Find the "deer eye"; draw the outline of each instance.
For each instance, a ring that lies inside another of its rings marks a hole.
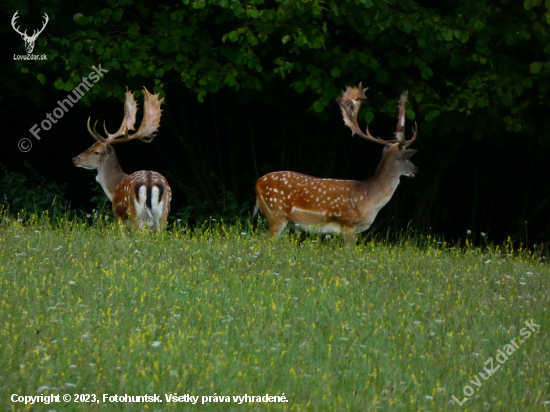
[[[94,154],[98,155],[101,153],[99,151],[95,151]]]

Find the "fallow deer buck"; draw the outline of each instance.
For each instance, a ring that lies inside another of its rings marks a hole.
[[[279,238],[290,221],[300,230],[324,234],[339,233],[343,234],[346,243],[354,243],[357,235],[370,227],[381,208],[389,202],[399,183],[401,175],[413,177],[418,170],[410,159],[418,150],[408,148],[417,138],[417,126],[411,139],[405,140],[404,133],[407,92],[403,93],[400,100],[397,127],[394,140],[385,140],[373,137],[367,128],[366,133],[362,133],[357,120],[359,109],[366,96],[360,84],[359,88],[348,87],[341,98],[337,100],[343,116],[344,122],[352,131],[352,135],[356,134],[368,140],[384,145],[383,155],[374,175],[366,181],[356,181],[318,178],[290,171],[274,172],[261,177],[256,184],[256,204],[255,213],[260,209],[268,222],[270,232]]]
[[[140,227],[149,226],[156,230],[165,226],[170,209],[171,195],[171,189],[165,177],[159,173],[152,171],[139,171],[129,175],[122,171],[112,145],[116,143],[121,143],[136,139],[149,143],[153,140],[160,124],[161,111],[160,107],[162,100],[158,100],[158,94],[152,95],[144,87],[144,113],[140,127],[134,134],[130,134],[128,130],[135,130],[134,126],[136,119],[137,105],[133,93],[127,90],[122,124],[116,133],[111,134],[104,128],[107,138],[102,137],[96,130],[97,120],[92,131],[89,117],[87,127],[89,133],[97,142],[84,152],[72,159],[75,165],[86,169],[97,170],[96,180],[102,187],[106,195],[112,202],[113,213],[117,221],[130,219],[131,225]]]

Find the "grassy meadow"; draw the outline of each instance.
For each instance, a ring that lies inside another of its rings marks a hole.
[[[478,248],[467,245],[453,248],[430,237],[358,243],[356,247],[344,248],[340,239],[307,239],[301,243],[288,234],[276,243],[251,226],[229,227],[214,221],[192,232],[180,227],[162,233],[136,232],[104,222],[91,226],[76,222],[42,219],[18,221],[4,217],[0,224],[0,410],[73,411],[242,410],[281,411],[550,411],[550,318],[549,314],[550,270],[546,261],[524,250],[515,250],[511,244]],[[541,329],[524,340],[492,376],[486,376],[486,361],[514,339],[518,343],[524,322],[532,319]],[[36,404],[12,403],[12,394],[27,396],[55,394],[95,394],[100,402]],[[103,403],[103,395],[159,395],[162,403]],[[285,396],[287,403],[234,403],[232,396]],[[165,394],[200,396],[196,404],[166,402]],[[473,393],[461,407],[452,400],[452,395],[462,402],[464,385],[472,387]],[[202,402],[202,396],[231,396],[230,402]],[[477,377],[479,385],[469,383]]]

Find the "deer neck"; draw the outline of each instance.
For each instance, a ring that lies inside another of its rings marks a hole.
[[[96,180],[102,187],[109,200],[112,201],[114,192],[116,187],[127,175],[122,170],[116,157],[116,153],[112,153],[114,154],[108,156],[106,161],[101,164],[98,169],[98,173],[96,177]]]
[[[397,188],[400,181],[401,173],[391,166],[389,162],[384,158],[379,165],[374,176],[373,176],[365,182],[368,198],[371,203],[381,209],[391,198]]]

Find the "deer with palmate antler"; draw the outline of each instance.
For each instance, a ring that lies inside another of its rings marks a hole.
[[[134,125],[136,120],[137,104],[132,93],[127,90],[125,100],[124,118],[117,133],[111,134],[104,128],[107,138],[102,137],[96,130],[97,120],[92,131],[89,117],[87,127],[89,133],[97,142],[84,152],[72,159],[75,166],[98,171],[96,181],[101,185],[106,195],[112,202],[113,213],[117,221],[130,219],[131,225],[141,227],[148,226],[156,230],[165,227],[170,209],[171,195],[171,189],[165,177],[159,173],[152,171],[139,171],[129,175],[122,171],[112,145],[136,139],[149,143],[153,140],[160,124],[161,111],[160,107],[162,100],[158,100],[158,94],[152,95],[144,87],[144,113],[140,127],[134,134],[130,134],[128,130],[135,130]]]
[[[352,131],[352,135],[356,134],[368,140],[384,145],[383,155],[374,175],[366,181],[356,181],[318,178],[290,171],[274,172],[261,177],[256,184],[256,204],[255,213],[260,209],[268,222],[270,232],[279,238],[290,221],[300,230],[324,234],[339,233],[343,234],[346,243],[354,243],[357,235],[370,227],[381,208],[389,202],[399,183],[401,175],[413,177],[418,170],[410,159],[418,150],[408,148],[417,138],[417,126],[411,139],[405,140],[404,133],[407,92],[403,93],[400,100],[397,128],[394,140],[385,140],[373,137],[367,128],[365,134],[361,130],[357,121],[359,109],[366,96],[360,84],[359,88],[348,87],[342,97],[337,100],[343,116],[344,122]]]

